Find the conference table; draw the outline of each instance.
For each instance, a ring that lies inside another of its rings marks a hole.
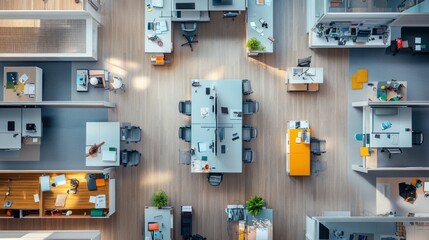
[[[192,107],[191,148],[193,152],[191,159],[191,172],[196,173],[214,172],[215,173],[242,173],[242,113],[243,89],[241,80],[193,80],[192,85]]]

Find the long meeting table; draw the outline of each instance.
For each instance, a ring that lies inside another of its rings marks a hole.
[[[191,171],[194,173],[212,172],[217,173],[242,173],[242,113],[243,89],[241,80],[193,80],[192,85],[192,114],[191,147],[194,153],[191,158]]]

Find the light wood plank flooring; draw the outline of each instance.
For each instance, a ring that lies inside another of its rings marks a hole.
[[[175,24],[174,37],[174,53],[171,66],[151,67],[148,55],[144,53],[144,17],[145,5],[143,0],[129,0],[125,1],[103,0],[103,26],[101,30],[100,58],[113,73],[124,77],[127,85],[126,93],[111,94],[111,98],[118,103],[118,108],[110,113],[111,120],[128,121],[143,128],[143,139],[141,143],[129,146],[142,152],[142,164],[136,168],[122,169],[118,171],[117,213],[109,220],[88,219],[82,220],[21,220],[19,225],[16,220],[0,220],[0,229],[101,229],[103,240],[124,239],[142,239],[144,207],[150,204],[150,198],[154,191],[163,188],[169,194],[171,205],[175,207],[175,239],[180,239],[179,206],[184,205],[194,206],[193,230],[211,239],[228,239],[226,216],[224,210],[227,204],[242,203],[253,194],[259,194],[265,198],[269,207],[274,209],[274,239],[304,239],[305,215],[315,215],[327,210],[350,210],[356,214],[362,211],[362,202],[355,181],[355,173],[351,172],[347,156],[347,98],[348,50],[310,50],[307,46],[307,36],[305,32],[305,0],[283,0],[273,1],[275,6],[275,53],[248,59],[245,50],[245,14],[241,14],[235,21],[223,20],[220,13],[211,13],[211,23],[198,23],[198,43],[194,45],[194,53],[187,47],[179,47],[185,41],[181,35],[179,24]],[[259,128],[258,139],[250,144],[256,153],[256,162],[245,166],[242,174],[227,174],[220,188],[207,185],[206,174],[191,174],[188,166],[177,165],[178,149],[188,146],[177,138],[178,127],[190,122],[189,118],[181,116],[177,110],[177,102],[182,99],[190,99],[190,79],[246,79],[250,79],[255,93],[249,97],[260,101],[260,112],[244,121]],[[319,175],[306,178],[291,178],[286,175],[285,146],[286,121],[297,119],[309,119],[313,135],[327,140],[327,152],[323,157],[324,170]],[[318,93],[287,93],[285,83],[286,67],[295,66],[298,57],[313,56],[312,66],[323,67],[325,82]]]

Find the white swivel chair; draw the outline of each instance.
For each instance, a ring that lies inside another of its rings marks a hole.
[[[125,83],[124,85],[123,80],[119,77],[113,77],[112,81],[110,83],[110,87],[109,89],[114,92],[116,93],[117,90],[120,89],[125,92]]]

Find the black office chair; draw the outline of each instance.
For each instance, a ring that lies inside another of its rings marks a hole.
[[[141,160],[141,153],[135,150],[122,150],[121,153],[121,165],[123,165],[125,167],[134,167],[138,166]]]
[[[400,148],[383,148],[382,147],[381,152],[385,152],[388,153],[388,156],[390,160],[392,156],[394,154],[402,154],[402,149]]]
[[[311,59],[312,56],[308,56],[310,57],[302,58],[298,59],[298,65],[296,66],[301,67],[310,67]]]
[[[193,50],[192,43],[198,43],[198,41],[194,40],[196,36],[197,28],[197,23],[195,22],[193,23],[182,23],[181,26],[182,31],[182,35],[186,38],[187,42],[181,45],[182,47],[188,45],[190,46],[192,52]]]
[[[424,141],[424,136],[422,132],[417,131],[413,131],[412,134],[412,145],[422,145]]]
[[[208,176],[208,183],[212,186],[219,186],[221,183],[223,179],[223,173],[209,173]]]
[[[319,156],[324,153],[326,153],[326,140],[323,140],[315,138],[311,138],[310,141],[310,149],[311,153],[317,156]]]

